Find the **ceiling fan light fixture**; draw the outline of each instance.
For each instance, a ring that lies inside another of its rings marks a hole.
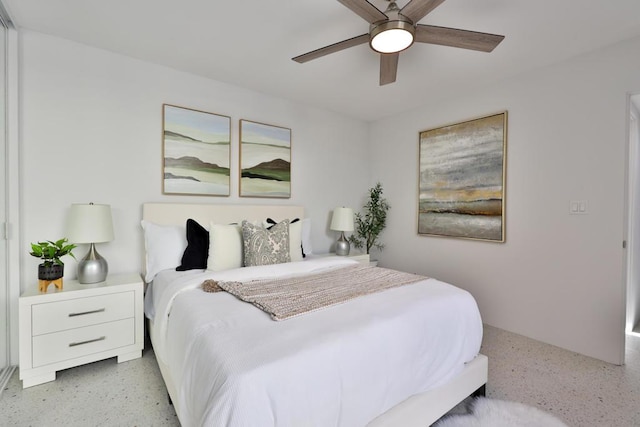
[[[370,44],[371,48],[380,53],[395,53],[406,49],[412,45],[414,41],[415,27],[409,22],[402,20],[390,20],[382,23],[374,27],[370,32]]]

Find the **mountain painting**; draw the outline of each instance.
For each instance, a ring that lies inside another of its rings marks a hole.
[[[163,109],[163,194],[181,194],[223,196],[230,196],[230,117],[164,104]]]
[[[507,120],[507,111],[502,113],[421,132],[419,136],[419,173],[418,234],[454,237],[505,242],[504,220],[504,196],[506,167],[505,163]]]
[[[240,120],[240,167],[241,171],[240,184],[240,197],[247,197],[287,198],[291,197],[291,129],[275,126],[244,120]]]

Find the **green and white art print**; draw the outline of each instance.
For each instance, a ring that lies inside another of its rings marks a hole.
[[[246,120],[240,120],[240,167],[241,171],[240,184],[240,197],[290,198],[291,194],[291,129],[259,123]]]
[[[505,238],[504,224],[507,123],[507,112],[506,112],[421,132],[419,136],[419,188],[418,211],[418,234],[454,237],[504,242]]]
[[[163,109],[163,194],[180,194],[222,196],[230,196],[230,131],[231,121],[230,117],[164,104]]]

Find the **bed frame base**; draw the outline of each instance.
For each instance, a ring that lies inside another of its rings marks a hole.
[[[485,397],[486,395],[486,384],[485,384],[478,389],[470,396],[475,398],[478,397]]]
[[[478,393],[485,394],[488,375],[488,358],[480,353],[475,359],[465,365],[464,369],[457,377],[445,384],[435,389],[411,397],[382,414],[370,423],[368,427],[397,426],[409,427],[414,426],[423,426],[431,425],[459,403],[471,395]]]

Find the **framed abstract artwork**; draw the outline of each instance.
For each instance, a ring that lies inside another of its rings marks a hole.
[[[167,104],[163,104],[163,194],[186,194],[193,195],[230,196],[230,145],[231,123],[230,117]]]
[[[507,111],[500,113],[420,132],[419,137],[419,184],[418,207],[418,234],[475,239],[499,242],[505,242],[505,192],[507,125]]]
[[[290,198],[291,194],[291,130],[287,128],[276,126],[240,119],[240,197]]]

